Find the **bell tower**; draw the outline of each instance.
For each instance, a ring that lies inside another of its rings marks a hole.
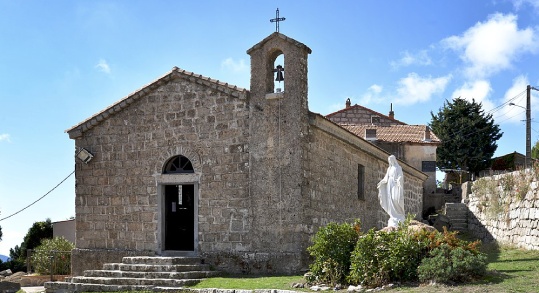
[[[305,261],[298,251],[304,250],[300,243],[308,243],[299,239],[309,237],[298,228],[303,222],[303,211],[302,188],[306,185],[303,164],[307,154],[309,128],[307,94],[308,89],[307,74],[307,59],[312,50],[305,45],[276,31],[247,51],[251,58],[250,115],[250,141],[249,145],[250,165],[250,203],[253,208],[252,239],[253,250],[270,252],[275,261],[284,263],[291,267],[300,268]],[[275,62],[282,59],[284,64]],[[275,90],[278,86],[281,90]]]

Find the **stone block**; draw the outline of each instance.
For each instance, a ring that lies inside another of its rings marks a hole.
[[[0,283],[0,293],[15,293],[21,289],[21,285],[19,283],[3,281],[1,282]]]

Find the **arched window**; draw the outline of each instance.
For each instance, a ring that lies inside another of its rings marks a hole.
[[[164,169],[163,174],[167,174],[188,173],[194,173],[194,170],[192,164],[189,159],[181,155],[179,155],[170,159],[165,165]]]

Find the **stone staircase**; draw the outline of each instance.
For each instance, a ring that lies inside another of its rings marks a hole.
[[[89,270],[84,272],[84,276],[73,277],[69,280],[65,282],[48,282],[44,284],[47,293],[90,292],[142,291],[177,291],[182,287],[195,284],[205,278],[217,276],[220,272],[210,270],[208,265],[203,263],[203,259],[196,257],[142,257],[124,257],[121,263],[110,263],[104,264],[102,270]]]
[[[445,214],[450,220],[451,230],[462,231],[468,231],[468,208],[466,204],[462,203],[446,203],[444,208]]]

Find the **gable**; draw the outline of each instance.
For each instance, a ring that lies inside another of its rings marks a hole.
[[[175,67],[171,71],[166,74],[155,81],[145,86],[108,107],[69,129],[66,130],[72,140],[81,137],[83,133],[93,128],[114,115],[125,110],[136,101],[169,82],[175,79],[180,79],[187,80],[193,84],[202,85],[230,96],[241,99],[246,99],[249,93],[248,90],[200,75]]]
[[[378,112],[362,106],[356,104],[338,111],[331,113],[325,116],[328,119],[336,123],[342,124],[372,125],[370,124],[387,126],[392,125],[406,125],[406,123],[400,121]],[[373,121],[374,116],[378,118],[378,121]]]
[[[255,50],[261,47],[266,43],[271,40],[277,38],[279,38],[306,51],[308,54],[312,54],[312,50],[308,47],[302,43],[291,38],[285,35],[278,32],[275,32],[270,35],[249,49],[247,50],[247,54],[250,54]]]

